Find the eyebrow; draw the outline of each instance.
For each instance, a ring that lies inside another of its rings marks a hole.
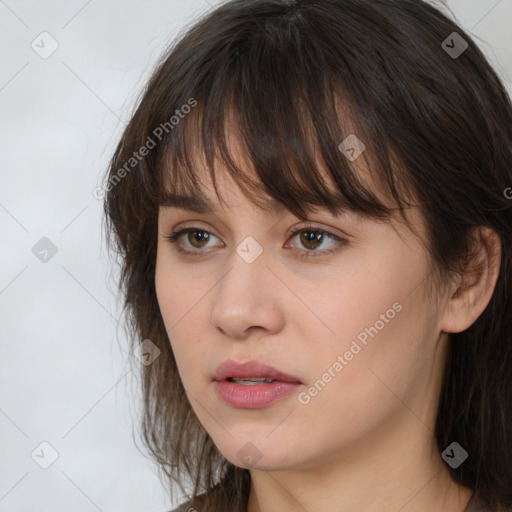
[[[207,199],[203,197],[195,195],[193,196],[171,192],[166,192],[160,205],[167,208],[178,208],[202,214],[208,214],[217,213],[217,208]],[[286,208],[284,205],[275,199],[271,198],[266,201],[266,205],[272,215],[277,215],[283,212]]]

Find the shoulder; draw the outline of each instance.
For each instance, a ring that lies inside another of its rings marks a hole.
[[[196,500],[195,505],[189,500],[181,504],[176,508],[168,512],[199,512],[198,508],[197,507],[198,505]]]
[[[189,502],[187,502],[180,505],[176,508],[168,512],[197,512],[197,510],[192,507]]]
[[[168,512],[187,512],[187,510],[188,502],[180,505],[176,508]]]
[[[204,493],[198,496],[194,499],[189,499],[181,504],[176,508],[168,512],[201,512],[203,506],[206,498],[210,494],[212,494],[212,490],[208,493]]]
[[[464,512],[512,512],[512,509],[508,508],[504,508],[502,507],[498,509],[490,509],[489,507],[485,506],[483,502],[474,494],[473,495],[468,504]]]
[[[199,512],[198,509],[193,506],[190,500],[181,504],[176,508],[168,512]]]

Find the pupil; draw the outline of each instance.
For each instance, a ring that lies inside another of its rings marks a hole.
[[[189,232],[189,235],[192,235],[191,241],[192,245],[194,245],[198,242],[199,242],[199,246],[201,241],[207,241],[209,236],[207,232],[201,231],[192,231],[194,232]]]
[[[310,232],[303,232],[303,243],[304,241],[306,247],[309,247],[309,244],[314,244],[320,241],[322,237],[322,233],[313,231],[308,231]]]

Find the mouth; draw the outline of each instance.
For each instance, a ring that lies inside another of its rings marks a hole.
[[[233,382],[242,385],[246,385],[269,384],[277,381],[279,382],[303,384],[297,377],[290,375],[271,366],[255,361],[249,361],[244,363],[240,363],[231,360],[227,360],[220,364],[215,371],[214,380],[218,382],[223,381]]]
[[[236,409],[258,409],[269,406],[274,403],[289,396],[298,390],[302,384],[298,378],[259,362],[251,361],[244,363],[239,363],[229,360],[218,366],[214,378],[214,383],[217,394],[225,403]]]
[[[269,383],[276,382],[276,380],[274,380],[266,378],[255,378],[257,377],[249,378],[243,378],[243,379],[228,377],[226,380],[229,382],[233,382],[237,384],[246,385],[250,385],[265,384]]]

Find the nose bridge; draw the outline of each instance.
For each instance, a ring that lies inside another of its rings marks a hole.
[[[262,246],[252,237],[246,237],[235,249],[229,260],[229,270],[222,279],[219,284],[216,303],[226,300],[229,302],[236,301],[239,308],[245,304],[253,306],[265,298],[262,296],[265,292],[263,285],[271,274],[267,267],[267,255]]]
[[[267,268],[268,262],[268,254],[255,238],[249,236],[239,243],[229,260],[229,269],[218,284],[217,290],[212,308],[211,323],[233,337],[241,337],[248,328],[256,326],[272,330],[277,329],[282,319],[282,315],[277,294],[278,290],[275,275]]]

